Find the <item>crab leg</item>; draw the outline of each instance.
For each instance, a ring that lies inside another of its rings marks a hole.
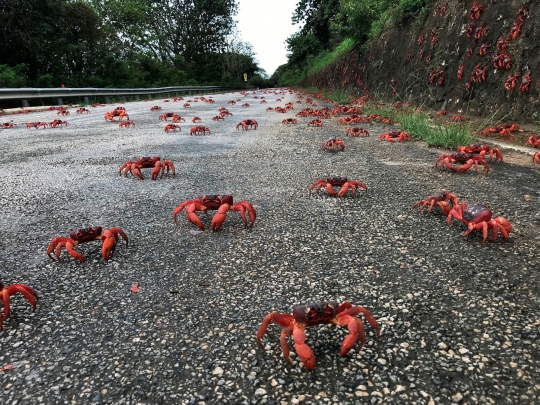
[[[60,244],[58,247],[60,248],[62,245],[65,246],[66,250],[67,253],[80,261],[85,261],[85,257],[80,253],[74,249],[74,246],[76,246],[70,238],[69,240],[64,243],[66,244]],[[59,251],[57,247],[57,255],[59,258]]]
[[[344,315],[346,316],[337,317],[331,322],[337,325],[343,326],[347,325],[348,329],[350,333],[344,338],[340,352],[340,356],[345,356],[350,350],[354,346],[358,339],[360,340],[360,344],[359,349],[363,347],[366,339],[365,330],[363,325],[361,321],[357,318],[349,315]]]
[[[327,183],[326,186],[327,191],[330,196],[334,196],[337,194],[333,189],[333,185],[332,187],[331,183]]]
[[[301,325],[295,324],[293,326],[293,337],[294,341],[295,349],[298,355],[302,361],[307,370],[313,370],[315,367],[315,358],[313,353],[310,347],[305,343],[306,337],[304,330],[306,328]]]
[[[4,320],[8,318],[10,314],[10,296],[9,292],[7,288],[3,288],[5,289],[0,290],[0,302],[4,301],[4,314],[3,318]],[[1,330],[2,320],[2,315],[0,312],[0,328]]]
[[[347,316],[355,316],[361,313],[363,314],[365,318],[376,331],[377,339],[378,341],[380,337],[380,331],[379,326],[377,322],[371,313],[366,309],[361,306],[351,306],[350,308],[336,315],[336,318],[340,319],[339,318]]]
[[[47,250],[47,254],[50,258],[54,260],[55,259],[53,255],[51,255],[54,251],[60,244],[64,243],[69,240],[69,238],[63,237],[55,237],[51,242]],[[56,256],[58,260],[60,260],[59,258],[60,254],[61,246],[58,250],[57,248]],[[62,245],[63,246],[66,244]]]
[[[202,222],[196,213],[195,213],[198,209],[197,210],[197,205],[196,203],[192,203],[187,206],[186,211],[186,217],[188,221],[200,228],[200,229],[204,231],[204,226]],[[206,209],[201,210],[206,213]]]
[[[258,330],[256,336],[257,341],[259,346],[264,349],[263,345],[261,340],[268,328],[271,323],[274,322],[282,327],[286,328],[292,325],[294,321],[293,315],[276,312],[272,312],[265,317]]]
[[[220,206],[216,215],[213,217],[211,225],[212,230],[215,232],[219,231],[226,218],[228,212],[231,206],[230,205],[225,203]],[[241,215],[245,223],[247,223],[247,220],[245,216],[244,212],[241,211]],[[189,211],[189,206],[188,209]]]
[[[498,235],[498,231],[499,229],[505,242],[508,238],[508,234],[513,230],[512,226],[509,221],[502,217],[500,217],[495,219],[491,222],[493,223],[492,234],[491,240],[493,241],[497,239]]]
[[[34,312],[36,309],[36,304],[37,294],[34,290],[29,287],[25,285],[19,284],[13,284],[7,288],[9,292],[10,295],[14,295],[18,292],[22,294],[30,303],[32,306]]]

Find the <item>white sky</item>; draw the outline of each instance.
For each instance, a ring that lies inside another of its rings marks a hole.
[[[243,41],[248,42],[252,44],[260,67],[264,69],[270,76],[277,68],[277,67],[287,62],[285,38],[298,31],[301,25],[292,25],[291,18],[298,0],[239,0],[239,13],[235,18],[238,22],[237,26]]]

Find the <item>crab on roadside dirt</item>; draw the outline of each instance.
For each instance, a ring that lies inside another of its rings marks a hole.
[[[466,119],[466,117],[462,115],[456,114],[455,113],[452,117],[452,121],[457,122],[464,122]]]
[[[226,194],[224,195],[200,195],[197,199],[185,201],[175,208],[173,215],[174,221],[177,222],[177,215],[186,207],[186,217],[188,221],[195,225],[200,229],[204,231],[204,225],[196,212],[201,211],[208,215],[207,210],[218,210],[217,214],[212,218],[211,227],[214,232],[218,232],[226,218],[228,211],[234,211],[239,212],[245,226],[249,226],[246,216],[246,212],[250,219],[249,227],[252,227],[256,219],[256,212],[252,205],[246,200],[233,204],[233,196]]]
[[[345,144],[342,139],[338,138],[330,138],[332,139],[325,140],[322,144],[322,149],[325,150],[333,151],[342,150],[342,152],[345,148]]]
[[[128,173],[132,173],[142,180],[144,179],[142,174],[140,170],[146,168],[153,168],[151,175],[152,180],[156,180],[160,173],[162,178],[166,170],[168,174],[170,170],[175,178],[175,169],[174,165],[171,160],[160,161],[162,159],[158,156],[154,156],[152,157],[140,157],[133,161],[128,161],[121,165],[119,171],[120,175],[124,174],[127,178]]]
[[[412,140],[411,136],[406,132],[402,131],[396,131],[388,133],[383,133],[380,137],[381,140],[386,140],[386,141],[394,143],[394,139],[396,139],[397,137],[398,142],[403,142],[408,140]]]
[[[438,116],[445,116],[447,115],[447,111],[445,110],[440,110],[435,114]]]
[[[354,306],[349,302],[345,302],[340,305],[335,301],[299,305],[293,308],[292,314],[273,312],[265,316],[256,334],[258,344],[264,350],[262,339],[272,321],[285,329],[281,331],[280,340],[283,355],[287,361],[291,363],[287,337],[292,335],[296,352],[306,368],[312,371],[315,367],[315,357],[311,349],[305,342],[306,338],[305,331],[307,327],[311,326],[331,323],[340,326],[347,326],[349,333],[343,341],[340,352],[340,356],[345,356],[354,346],[359,339],[360,343],[359,348],[363,348],[366,338],[364,326],[361,320],[355,316],[363,313],[365,318],[376,331],[377,341],[380,337],[380,331],[378,323],[370,312],[362,306]]]
[[[350,189],[354,195],[359,187],[364,188],[367,194],[368,190],[367,186],[359,181],[355,180],[350,180],[345,177],[329,177],[324,180],[318,180],[313,183],[309,188],[309,194],[311,195],[312,190],[316,187],[318,188],[316,190],[318,194],[321,188],[326,187],[327,192],[331,196],[337,196],[339,198],[343,197],[347,192]],[[333,190],[333,186],[342,187],[338,193]]]
[[[458,206],[458,200],[456,195],[449,193],[445,191],[442,191],[429,196],[424,199],[419,201],[414,204],[412,208],[414,210],[419,205],[419,214],[425,207],[429,207],[426,215],[429,215],[433,208],[437,206],[441,209],[446,216],[449,214],[453,207]],[[447,202],[452,201],[452,206]]]
[[[352,128],[348,128],[346,131],[346,136],[357,137],[364,136],[369,137],[369,131],[365,129],[356,127]]]
[[[210,130],[208,127],[202,126],[196,126],[190,129],[190,135],[196,135],[194,136],[201,135],[206,135],[206,134],[210,135]]]
[[[520,130],[520,126],[517,124],[502,124],[504,125],[499,125],[495,127],[489,128],[484,128],[486,129],[480,131],[479,134],[486,137],[493,133],[498,134],[502,136],[507,136],[511,135],[512,132]]]
[[[65,248],[68,254],[80,261],[84,261],[85,257],[73,248],[77,245],[95,240],[102,240],[102,255],[105,260],[108,260],[113,252],[119,239],[119,234],[126,242],[126,249],[128,246],[128,237],[121,228],[116,227],[102,231],[102,226],[81,229],[69,232],[69,237],[54,237],[47,250],[47,255],[54,260],[55,255],[59,262],[62,248]]]
[[[480,144],[471,144],[468,146],[462,146],[457,149],[457,152],[463,152],[467,153],[478,154],[483,157],[488,154],[491,162],[495,156],[495,161],[502,161],[503,157],[499,149],[495,148],[491,149],[490,145]]]
[[[491,229],[491,241],[497,240],[500,229],[500,231],[504,241],[508,239],[509,234],[513,228],[509,221],[503,217],[499,217],[492,219],[492,212],[486,205],[478,203],[470,203],[462,202],[461,204],[454,207],[448,215],[447,220],[448,225],[454,217],[459,220],[465,223],[468,227],[467,231],[462,235],[465,237],[474,230],[483,230],[483,238],[482,243],[485,242],[488,237],[488,230]]]
[[[10,315],[11,306],[10,308],[11,297],[18,293],[22,294],[25,298],[32,306],[35,313],[36,307],[36,303],[38,296],[36,292],[31,288],[27,285],[23,284],[17,284],[7,285],[7,286],[0,281],[0,310],[2,309],[2,302],[3,304],[3,314],[1,310],[0,313],[0,331],[3,327],[3,323]]]
[[[526,145],[529,146],[537,148],[540,148],[540,136],[530,136],[527,141]]]
[[[486,170],[486,174],[489,172],[490,168],[488,164],[485,160],[483,156],[476,156],[471,153],[461,152],[456,152],[449,154],[443,154],[439,156],[436,160],[435,164],[436,168],[440,163],[440,168],[446,167],[452,171],[456,172],[460,174],[470,169],[474,164],[475,170],[478,170],[478,164],[483,164]],[[453,163],[462,163],[463,165],[458,169]]]
[[[533,162],[539,164],[540,164],[540,152],[536,152],[533,157]]]
[[[244,120],[237,124],[236,127],[237,131],[241,126],[244,130],[252,129],[256,129],[255,130],[258,128],[258,124],[256,120],[250,119],[246,119],[248,120]]]

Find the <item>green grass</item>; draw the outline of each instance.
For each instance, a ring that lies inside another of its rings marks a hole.
[[[364,107],[364,113],[369,115],[373,113],[382,115],[400,124],[401,128],[410,134],[413,139],[425,141],[430,146],[442,147],[452,149],[472,143],[474,139],[470,125],[454,123],[450,123],[446,126],[439,126],[432,123],[428,116],[422,113],[416,113],[397,110],[389,106],[383,106],[373,105]]]
[[[351,94],[345,90],[337,89],[329,93],[324,93],[324,96],[338,104],[346,104],[350,102],[351,98]]]
[[[347,38],[340,43],[332,52],[324,51],[315,56],[313,60],[310,64],[309,71],[308,75],[314,74],[332,63],[342,55],[354,48],[355,43],[352,38]]]

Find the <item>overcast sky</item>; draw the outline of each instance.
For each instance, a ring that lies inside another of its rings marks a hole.
[[[239,0],[239,12],[235,19],[238,21],[238,27],[242,40],[252,44],[260,67],[262,67],[270,76],[281,65],[287,62],[285,39],[298,30],[300,25],[292,25],[291,18],[298,0]]]

